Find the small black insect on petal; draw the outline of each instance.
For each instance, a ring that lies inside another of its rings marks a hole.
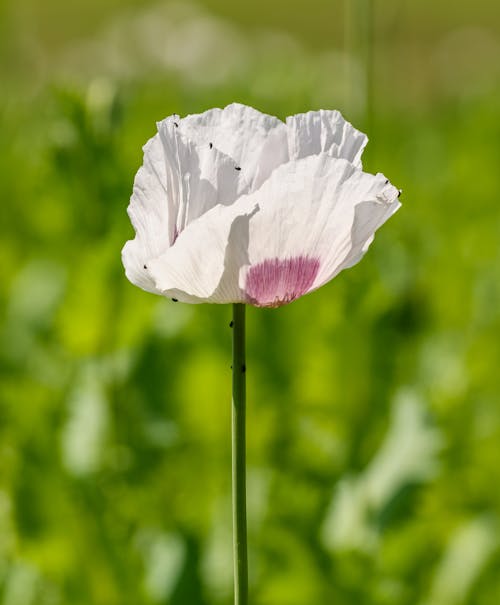
[[[212,149],[213,148],[213,144],[211,141],[209,144],[209,148]]]
[[[398,199],[400,197],[403,191],[402,190],[401,188],[398,192]]]
[[[170,299],[174,302],[178,302],[178,299],[174,298]]]
[[[145,269],[147,269],[147,265],[144,264],[143,267]]]
[[[179,126],[177,122],[174,122],[174,126],[177,127]]]
[[[389,183],[389,179],[386,179],[385,182],[385,184],[388,184]]]
[[[237,166],[235,166],[235,170],[240,171],[241,171],[241,167]]]

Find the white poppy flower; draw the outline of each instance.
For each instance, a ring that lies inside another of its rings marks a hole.
[[[362,171],[361,155],[368,138],[343,119],[339,112],[322,110],[289,117],[285,122],[240,104],[232,104],[224,108],[186,117],[170,116],[158,124],[158,133],[144,145],[144,163],[137,173],[128,212],[137,236],[125,245],[122,254],[128,280],[145,290],[184,302],[245,303],[263,307],[277,307],[288,303],[328,282],[342,270],[358,262],[369,247],[375,232],[399,207],[399,192],[382,174],[372,175]]]

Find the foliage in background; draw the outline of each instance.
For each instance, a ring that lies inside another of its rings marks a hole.
[[[40,70],[7,73],[11,86],[1,101],[0,176],[3,185],[0,308],[0,602],[4,605],[229,605],[231,598],[229,308],[179,305],[141,292],[125,280],[118,253],[131,232],[125,209],[144,140],[154,132],[154,121],[174,112],[189,113],[237,100],[281,117],[317,106],[341,107],[353,121],[363,108],[346,106],[346,80],[357,64],[326,43],[313,47],[277,30],[252,32],[195,7],[158,5],[120,9],[110,2],[110,24],[66,47],[47,25],[44,31],[58,53],[39,34]],[[403,187],[403,208],[382,233],[356,271],[347,271],[322,290],[277,311],[250,309],[248,316],[248,431],[250,558],[254,605],[353,604],[388,605],[497,605],[500,595],[498,456],[500,435],[500,264],[498,194],[500,108],[494,76],[498,36],[478,22],[476,28],[457,24],[436,43],[430,70],[425,64],[394,92],[387,74],[376,83],[376,119],[365,166],[384,166],[390,179]],[[451,59],[466,40],[474,40],[477,57],[487,57],[458,90],[459,67]],[[382,38],[378,70],[397,73],[398,52],[412,54],[399,38],[392,47]],[[20,25],[1,42],[8,50],[28,46]],[[428,28],[443,21],[437,9],[428,15]],[[1,9],[18,24],[13,4]],[[429,31],[415,29],[415,39],[428,40]],[[26,28],[41,19],[33,7]],[[15,55],[29,63],[36,54]],[[306,8],[298,1],[291,3],[298,13]]]

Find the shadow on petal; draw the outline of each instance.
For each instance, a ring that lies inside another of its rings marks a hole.
[[[250,264],[248,253],[249,245],[249,225],[251,218],[260,210],[257,204],[249,214],[238,216],[234,221],[231,227],[226,248],[224,262],[224,271],[220,281],[216,289],[210,298],[210,302],[246,302],[246,297],[244,292],[239,285],[239,274],[242,267]]]

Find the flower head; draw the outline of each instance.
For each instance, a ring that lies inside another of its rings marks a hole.
[[[263,307],[277,307],[288,303],[328,282],[342,270],[357,263],[369,247],[375,232],[399,207],[399,192],[382,174],[372,175],[362,171],[361,155],[368,138],[343,119],[339,112],[323,110],[290,116],[285,122],[241,104],[232,104],[223,109],[216,109],[183,118],[173,115],[158,123],[158,133],[144,145],[144,163],[137,173],[128,212],[136,232],[135,239],[126,243],[122,256],[128,280],[146,290],[188,303],[225,303],[242,302]]]

